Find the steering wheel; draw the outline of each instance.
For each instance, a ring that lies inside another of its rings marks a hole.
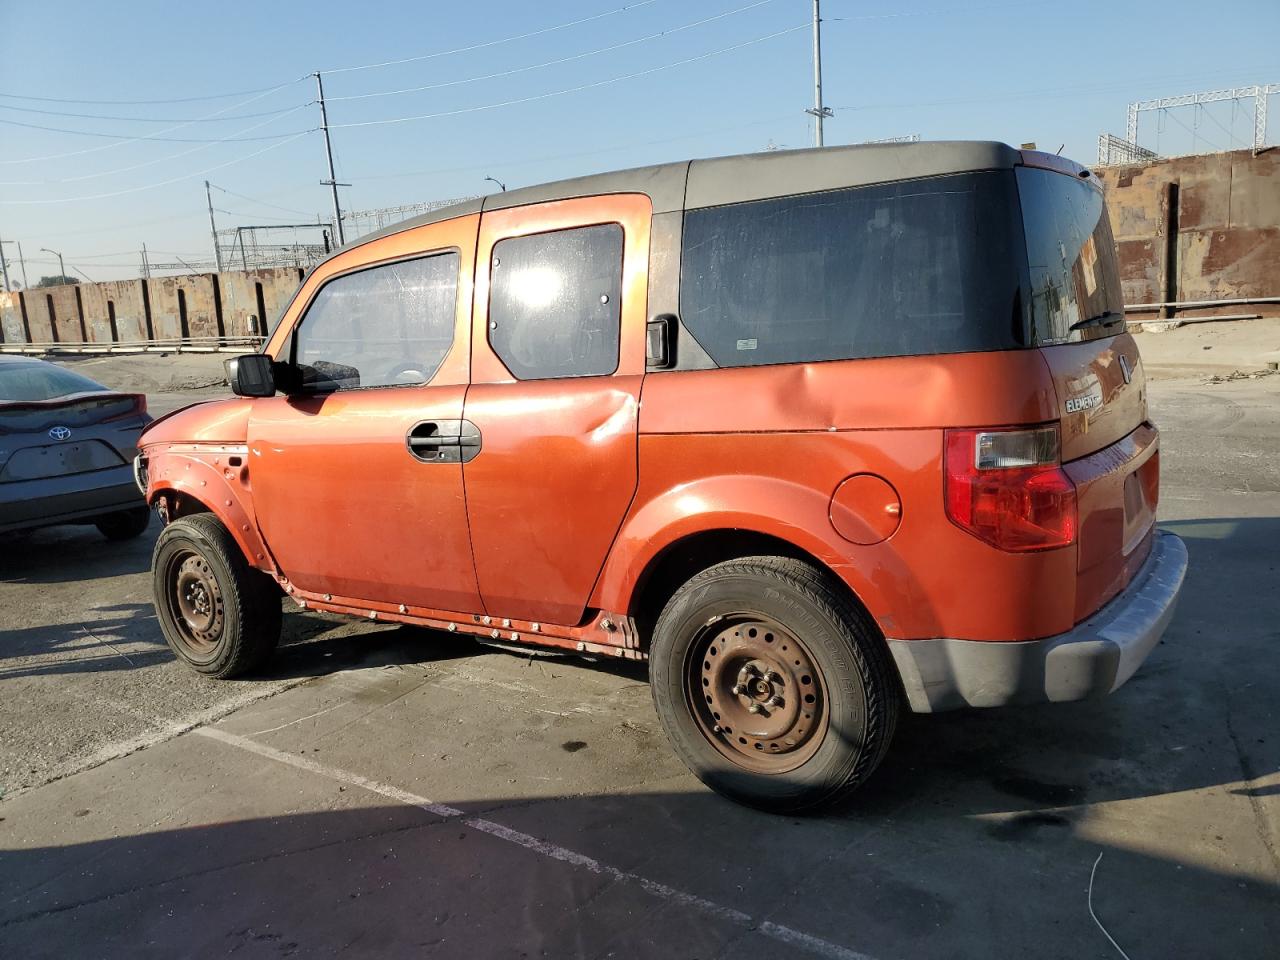
[[[426,373],[415,362],[405,362],[391,368],[386,375],[388,380],[401,384],[423,384],[427,379]]]

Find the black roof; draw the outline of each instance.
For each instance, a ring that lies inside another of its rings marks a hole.
[[[655,214],[801,193],[978,170],[1009,169],[1022,163],[1022,152],[1003,143],[988,141],[930,141],[910,143],[874,144],[774,151],[705,159],[696,159],[596,174],[477,197],[428,212],[352,241],[331,256],[380,238],[460,216],[554,200],[617,193],[644,193],[651,197]]]

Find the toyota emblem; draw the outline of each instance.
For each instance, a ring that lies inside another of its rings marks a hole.
[[[51,428],[48,432],[49,437],[57,441],[64,441],[70,438],[72,432],[69,427],[63,425],[59,425]]]

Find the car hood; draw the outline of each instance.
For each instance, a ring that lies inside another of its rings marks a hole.
[[[162,443],[246,443],[248,418],[254,403],[250,398],[233,397],[199,402],[159,417],[146,427],[139,442],[139,447]]]

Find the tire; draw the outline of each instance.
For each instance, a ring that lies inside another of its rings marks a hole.
[[[676,591],[657,620],[650,655],[650,676],[655,708],[676,753],[700,780],[718,793],[749,806],[780,813],[810,812],[835,805],[849,796],[880,764],[892,739],[902,696],[883,640],[872,620],[826,572],[792,558],[757,556],[725,561],[700,572]]]
[[[272,654],[280,638],[282,612],[279,589],[267,575],[249,566],[232,535],[212,514],[197,514],[171,522],[162,530],[155,547],[152,567],[155,610],[163,633],[174,655],[197,672],[220,679],[236,677],[260,667]]]
[[[100,533],[110,541],[122,541],[138,537],[148,528],[151,517],[151,510],[144,506],[110,514],[97,518],[94,522]]]

